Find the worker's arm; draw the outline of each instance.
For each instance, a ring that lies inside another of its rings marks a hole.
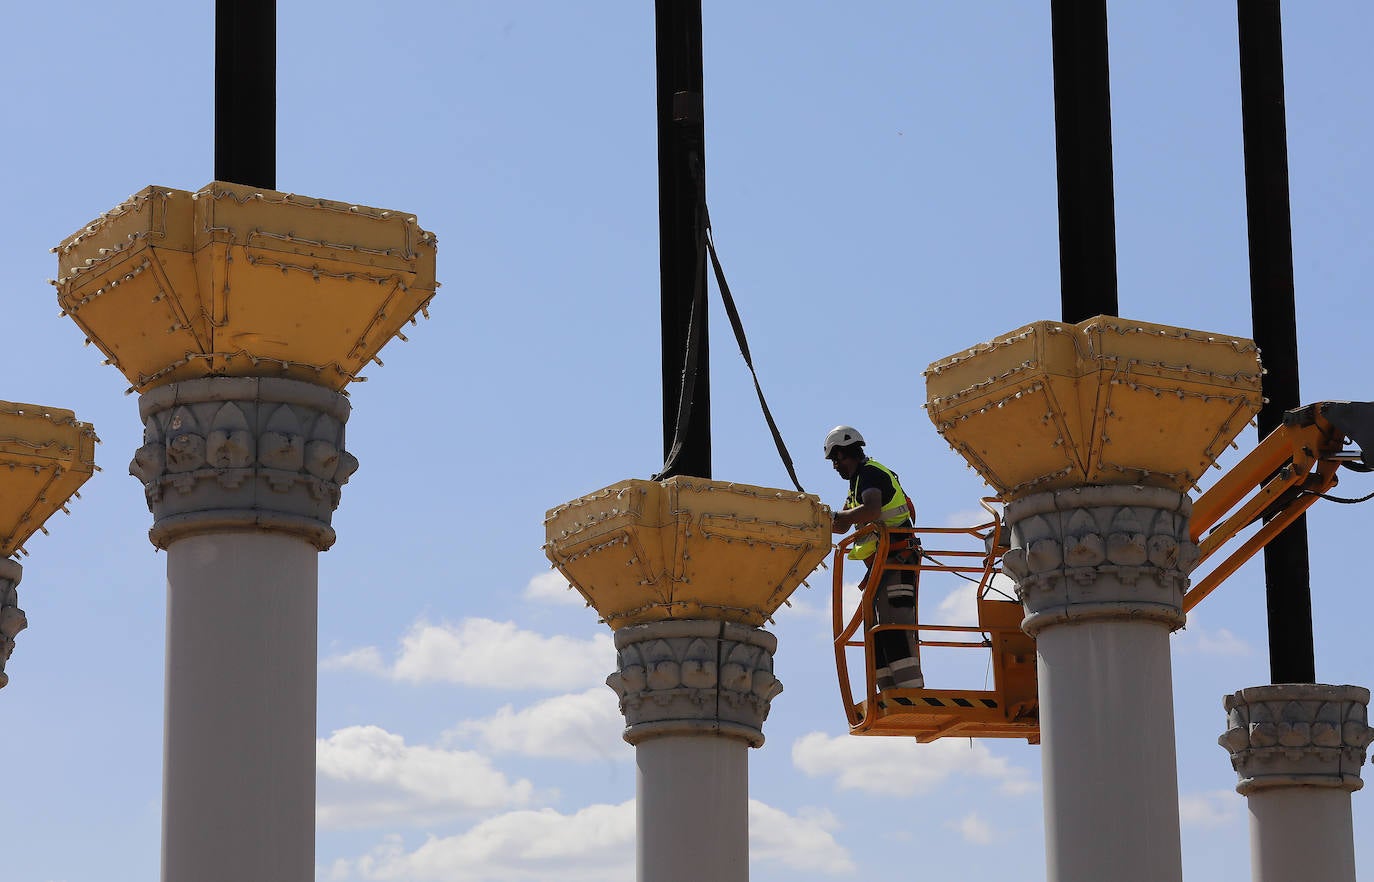
[[[860,497],[861,501],[860,505],[850,509],[834,512],[832,519],[832,533],[844,533],[853,527],[871,523],[881,519],[882,507],[882,491],[877,488],[871,487],[863,490]]]

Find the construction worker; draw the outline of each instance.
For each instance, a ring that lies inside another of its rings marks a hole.
[[[825,435],[824,453],[840,476],[849,482],[849,492],[844,509],[833,513],[832,533],[842,534],[857,526],[879,522],[891,528],[909,528],[914,526],[914,503],[901,487],[897,474],[864,454],[864,439],[857,429],[841,424]],[[878,689],[925,687],[919,661],[917,634],[913,631],[882,631],[874,636],[876,677]],[[874,617],[878,624],[916,624],[916,573],[905,569],[884,572],[881,584],[874,593]],[[919,551],[914,539],[903,533],[890,538],[888,561],[898,563],[915,563]],[[850,559],[864,561],[868,570],[859,586],[863,590],[871,573],[878,542],[876,533],[855,544],[849,554]]]

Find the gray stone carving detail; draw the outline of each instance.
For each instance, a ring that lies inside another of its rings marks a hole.
[[[15,636],[27,627],[27,620],[23,611],[18,606],[17,586],[22,578],[22,566],[17,562],[8,558],[0,558],[0,689],[9,683],[9,678],[5,671],[6,663],[15,649]]]
[[[739,624],[701,620],[661,621],[618,629],[614,636],[619,668],[605,680],[620,698],[620,708],[626,719],[625,740],[632,745],[656,736],[713,734],[743,739],[755,748],[763,745],[762,725],[769,712],[772,699],[784,689],[772,672],[776,638],[769,632]]]
[[[322,551],[333,545],[332,513],[340,502],[341,487],[358,468],[357,459],[344,450],[344,427],[351,410],[346,396],[326,388],[290,379],[221,377],[175,383],[150,390],[139,398],[145,439],[130,465],[130,473],[142,481],[155,522],[149,534],[153,544],[163,549],[176,539],[199,533],[244,530],[265,530],[302,536]]]
[[[1248,688],[1223,697],[1229,729],[1219,738],[1219,744],[1228,750],[1239,779],[1236,790],[1244,796],[1263,789],[1300,786],[1340,788],[1352,792],[1362,788],[1361,768],[1374,733],[1368,723],[1369,690],[1355,685],[1279,684]]]
[[[1005,510],[1010,549],[1003,557],[1003,570],[1017,581],[1017,594],[1028,614],[1022,626],[1031,636],[1048,625],[1094,619],[1155,620],[1175,629],[1186,623],[1181,600],[1198,557],[1197,545],[1188,538],[1191,503],[1187,496],[1169,489],[1131,485],[1107,485],[1058,490],[1030,495],[1009,503]]]

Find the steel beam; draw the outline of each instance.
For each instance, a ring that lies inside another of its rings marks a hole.
[[[1051,3],[1059,224],[1062,320],[1075,324],[1099,314],[1118,315],[1110,97],[1106,0],[1055,0]]]
[[[665,468],[660,478],[681,475],[711,478],[709,343],[707,323],[705,233],[706,228],[703,95],[702,25],[700,0],[656,0],[656,34],[663,410]]]
[[[276,189],[275,145],[276,127],[276,0],[217,0],[215,36],[215,136],[214,176],[216,180],[270,189]]]
[[[1293,274],[1280,7],[1278,0],[1237,0],[1253,336],[1262,353],[1266,371],[1261,387],[1267,401],[1257,417],[1260,440],[1282,425],[1284,411],[1300,406],[1295,299]],[[1271,683],[1312,683],[1316,681],[1313,639],[1308,541],[1305,516],[1297,520],[1264,549]]]

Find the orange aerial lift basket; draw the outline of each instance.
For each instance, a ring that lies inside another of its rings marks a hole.
[[[924,743],[946,736],[1020,738],[1039,743],[1039,727],[1035,643],[1020,627],[1024,614],[1020,603],[999,593],[992,584],[1004,549],[999,516],[986,499],[982,502],[991,520],[971,528],[888,528],[880,524],[867,525],[838,543],[834,556],[833,616],[835,653],[841,694],[852,735],[909,735]],[[878,691],[874,662],[874,634],[897,630],[916,631],[920,647],[982,649],[991,652],[992,690],[894,689]],[[915,572],[918,598],[922,572],[957,573],[977,583],[978,625],[916,624],[912,625],[874,624],[874,587],[881,584],[884,573],[898,570]],[[861,595],[852,609],[843,592],[845,557],[855,543],[876,534],[878,541],[873,567],[861,581]],[[909,565],[888,561],[891,543],[914,539],[920,552]],[[861,649],[863,693],[856,701],[848,664],[851,651]]]
[[[874,523],[840,541],[834,555],[833,620],[839,688],[852,734],[913,736],[922,743],[948,736],[1021,738],[1039,744],[1039,726],[1035,642],[1019,628],[1024,614],[1020,603],[996,590],[993,583],[1006,547],[995,499],[984,499],[990,521],[974,527],[890,529]],[[1190,535],[1199,547],[1199,567],[1183,600],[1184,611],[1191,610],[1319,499],[1350,503],[1374,499],[1374,493],[1356,500],[1329,496],[1342,466],[1361,472],[1374,472],[1374,402],[1320,402],[1286,412],[1283,423],[1193,502]],[[991,653],[992,690],[877,689],[873,635],[894,630],[916,631],[920,646],[983,649]],[[873,593],[885,573],[895,570],[915,572],[918,597],[922,572],[954,572],[977,582],[977,626],[917,623],[913,625],[874,624]],[[861,582],[862,594],[852,609],[843,592],[845,556],[856,542],[877,534],[873,568]],[[890,547],[911,537],[921,551],[909,565],[888,561]],[[861,649],[863,693],[856,701],[847,656]],[[1218,553],[1251,527],[1248,537],[1226,556]],[[1354,442],[1358,450],[1346,450],[1347,440]]]

